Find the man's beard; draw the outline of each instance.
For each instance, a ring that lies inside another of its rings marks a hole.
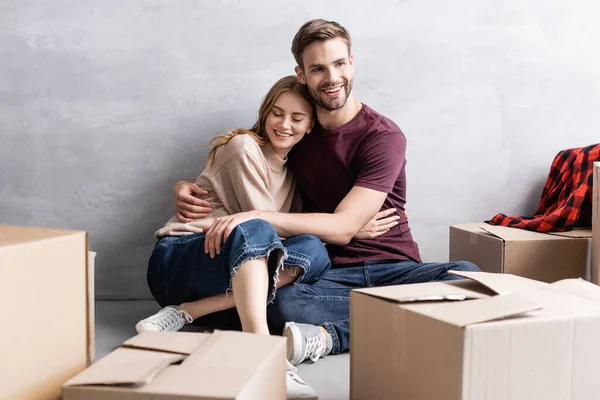
[[[317,106],[327,111],[333,111],[342,108],[346,103],[350,95],[353,85],[353,81],[343,79],[344,83],[340,89],[340,90],[344,90],[346,96],[342,99],[338,98],[334,99],[328,99],[326,94],[323,94],[322,89],[326,87],[337,86],[329,84],[323,85],[315,89],[307,85],[309,92],[314,100]]]

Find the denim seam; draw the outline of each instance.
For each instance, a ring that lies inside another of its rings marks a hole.
[[[310,297],[314,298],[312,299],[327,300],[332,300],[345,301],[349,298],[348,297],[340,296],[323,296],[315,295]]]
[[[294,257],[299,259],[299,262],[303,262],[307,264],[308,264],[312,261],[312,257],[306,255],[295,251],[291,251],[290,253],[289,251],[290,257]]]
[[[166,247],[171,245],[175,245],[186,244],[192,241],[197,239],[196,235],[198,234],[196,233],[191,233],[193,234],[188,234],[176,237],[178,238],[174,240],[160,241],[155,245],[162,247]]]

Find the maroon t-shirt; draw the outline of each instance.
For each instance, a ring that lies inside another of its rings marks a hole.
[[[352,239],[349,244],[342,246],[328,244],[327,248],[333,264],[337,267],[368,260],[413,260],[421,263],[418,247],[412,236],[404,212],[406,200],[406,179],[405,168],[406,138],[398,126],[392,121],[363,104],[361,110],[351,121],[335,129],[325,129],[316,122],[314,130],[295,146],[290,154],[289,163],[295,174],[298,186],[302,195],[305,212],[332,213],[354,185],[388,193],[381,210],[395,208],[400,217],[399,224],[383,235],[374,239]]]

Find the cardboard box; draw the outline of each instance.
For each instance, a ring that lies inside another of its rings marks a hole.
[[[281,400],[286,398],[285,376],[286,342],[283,337],[257,335],[239,332],[216,331],[212,334],[183,332],[145,332],[123,343],[121,347],[95,363],[65,384],[63,400],[97,400],[110,398],[114,400],[158,398],[166,400],[171,399],[239,399]]]
[[[482,271],[494,273],[504,273],[513,274],[545,282],[554,282],[558,280],[570,278],[586,278],[589,263],[588,252],[591,234],[591,230],[587,229],[568,232],[547,234],[500,226],[495,226],[483,223],[453,225],[450,228],[449,261],[455,261],[463,260],[472,262],[479,266]]]
[[[600,380],[597,376],[597,364],[600,357],[600,287],[580,279],[565,280],[549,284],[505,274],[492,274],[480,272],[465,272],[458,274],[471,280],[438,282],[362,289],[351,291],[351,398],[355,400],[373,399],[448,400],[521,400],[544,399],[596,400],[600,398]]]
[[[600,284],[600,162],[594,162],[593,181],[593,197],[592,226],[593,232],[591,258],[591,279],[593,283]]]
[[[93,293],[89,293],[94,281],[89,269],[93,267],[93,260],[88,264],[87,232],[0,225],[0,299],[3,306],[0,310],[0,318],[3,327],[0,343],[0,399],[59,399],[63,383],[87,367],[93,356]]]
[[[95,260],[97,253],[88,250],[88,257],[87,264],[88,268],[87,275],[87,280],[88,284],[87,291],[88,294],[86,307],[88,312],[88,327],[87,331],[88,337],[88,365],[95,360]]]

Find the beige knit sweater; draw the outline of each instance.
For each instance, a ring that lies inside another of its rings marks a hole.
[[[212,211],[207,218],[188,223],[180,223],[174,215],[164,227],[155,232],[156,237],[169,236],[181,236],[201,232],[212,224],[213,218],[224,216],[246,211],[259,210],[287,212],[301,212],[301,201],[295,190],[295,183],[292,173],[288,169],[285,160],[276,155],[269,144],[260,145],[248,134],[239,134],[233,138],[225,145],[218,149],[213,163],[205,168],[195,182],[209,193],[202,198],[212,203]]]

